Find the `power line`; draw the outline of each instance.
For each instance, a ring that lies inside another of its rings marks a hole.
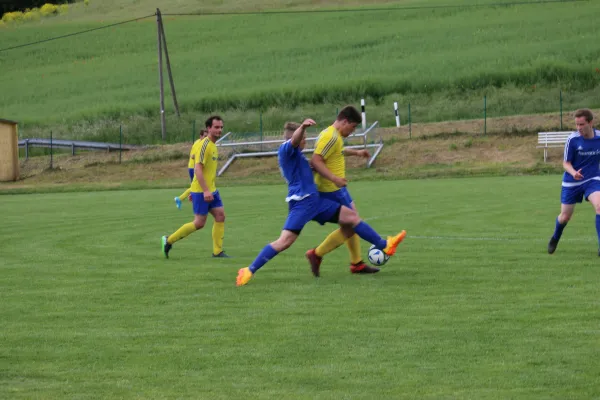
[[[521,1],[502,3],[474,4],[468,4],[458,5],[454,4],[443,5],[391,7],[371,8],[337,9],[294,10],[268,11],[232,12],[212,12],[204,13],[200,12],[194,13],[162,13],[163,16],[212,16],[245,15],[266,15],[289,14],[326,13],[359,12],[396,11],[428,9],[466,8],[478,8],[525,5],[536,5],[556,3],[566,3],[587,2],[590,0],[538,0],[534,1]]]
[[[404,11],[409,10],[432,9],[465,8],[478,8],[523,5],[536,5],[556,3],[568,3],[587,2],[590,0],[538,0],[536,1],[520,1],[503,3],[449,5],[414,6],[396,7],[368,8],[340,9],[293,10],[244,12],[179,13],[162,13],[163,16],[206,16],[249,15],[266,15],[289,14],[323,13],[362,12],[393,11]],[[156,13],[150,15],[106,25],[99,27],[55,37],[50,38],[0,49],[0,53],[7,51],[39,44],[95,31],[154,17]]]
[[[6,48],[0,49],[0,52],[2,52],[19,48],[35,45],[42,43],[74,36],[95,31],[108,28],[115,26],[129,23],[155,16],[157,14],[153,14],[146,16],[119,22],[99,27],[77,32],[72,33],[60,36],[50,38],[37,41],[18,45]]]

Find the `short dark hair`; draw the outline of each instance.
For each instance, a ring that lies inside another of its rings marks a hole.
[[[212,127],[213,123],[215,120],[219,121],[223,121],[223,119],[218,115],[214,115],[210,117],[205,121],[205,127],[208,128]]]
[[[346,120],[351,123],[355,123],[357,124],[362,122],[362,118],[361,115],[356,108],[350,105],[349,105],[342,108],[337,117],[338,122],[339,121]]]
[[[301,125],[300,123],[294,122],[286,122],[284,125],[284,138],[289,139],[293,134]]]
[[[593,119],[593,113],[588,109],[580,109],[575,112],[575,118],[584,117],[586,118],[586,120],[588,123],[592,121]]]

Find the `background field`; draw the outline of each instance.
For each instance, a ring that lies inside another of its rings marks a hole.
[[[472,1],[458,0],[449,7],[436,8],[447,1],[416,1],[370,2],[363,7],[406,7],[401,10],[255,15],[165,16],[165,26],[178,94],[183,114],[180,120],[175,117],[168,97],[170,142],[187,139],[194,119],[200,123],[209,112],[224,113],[229,131],[256,131],[260,128],[259,113],[263,112],[263,130],[279,129],[283,121],[310,115],[327,122],[338,108],[349,102],[357,104],[362,96],[367,98],[369,119],[393,125],[392,103],[399,101],[404,123],[410,101],[415,122],[482,117],[484,95],[488,97],[489,116],[559,111],[561,89],[564,93],[564,109],[600,106],[600,48],[595,39],[600,34],[598,24],[585,23],[600,7],[596,2],[559,3],[488,6],[499,1],[480,1],[475,8]],[[0,52],[2,94],[0,104],[4,117],[21,121],[21,134],[31,137],[52,132],[63,137],[104,138],[122,123],[133,142],[157,142],[159,134],[155,19],[151,18],[41,45]],[[170,5],[154,2],[92,2],[92,7],[75,6],[68,15],[0,31],[0,48],[97,27],[110,22],[152,14],[159,5],[164,13],[269,10],[284,4],[270,1],[255,1],[240,7],[233,1],[215,2],[202,8],[189,0]],[[291,10],[316,8],[312,1],[287,2]],[[359,2],[323,2],[319,7],[352,7]]]
[[[568,227],[556,255],[548,256],[544,251],[558,211],[559,176],[353,183],[351,190],[363,217],[383,234],[406,228],[409,235],[398,254],[375,276],[352,276],[347,269],[347,251],[342,247],[325,260],[321,280],[312,278],[302,254],[332,229],[311,225],[303,233],[297,245],[265,267],[246,288],[234,287],[237,268],[247,265],[264,244],[276,237],[285,216],[284,186],[222,188],[228,214],[225,247],[236,259],[211,260],[210,232],[198,232],[174,246],[171,260],[161,258],[159,237],[190,219],[189,203],[179,212],[171,203],[176,190],[159,190],[0,196],[2,254],[0,290],[0,397],[14,399],[37,398],[244,398],[249,399],[314,398],[390,399],[407,398],[548,399],[587,399],[600,397],[598,327],[600,323],[598,259],[592,207],[583,205]]]

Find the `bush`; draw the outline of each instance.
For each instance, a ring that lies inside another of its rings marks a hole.
[[[45,3],[40,9],[40,11],[43,16],[47,16],[55,14],[58,14],[58,8],[56,5],[49,3]]]
[[[23,17],[23,21],[27,22],[32,21],[36,21],[40,19],[41,15],[38,9],[36,8],[29,10],[29,9],[24,13]]]
[[[6,23],[16,22],[20,22],[24,20],[23,19],[24,14],[19,11],[15,11],[17,12],[13,12],[5,13],[2,18],[2,21]]]
[[[69,8],[68,4],[63,4],[58,6],[58,14],[64,14],[68,13]]]

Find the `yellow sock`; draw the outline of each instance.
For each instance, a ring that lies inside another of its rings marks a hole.
[[[353,236],[346,240],[346,244],[348,247],[350,255],[350,259],[352,264],[356,264],[362,261],[360,241],[360,237],[355,233]]]
[[[180,200],[183,201],[187,199],[191,192],[191,190],[189,187],[187,190],[182,193],[179,197]]]
[[[213,255],[217,255],[223,251],[224,227],[224,222],[214,222],[212,230],[213,246]]]
[[[197,230],[193,222],[189,223],[185,224],[182,226],[174,233],[168,237],[167,242],[170,244],[172,244],[179,240],[180,240],[186,237]]]
[[[322,257],[335,249],[340,246],[346,241],[346,237],[343,234],[339,228],[337,230],[328,235],[326,239],[317,247],[315,251],[317,256]]]

